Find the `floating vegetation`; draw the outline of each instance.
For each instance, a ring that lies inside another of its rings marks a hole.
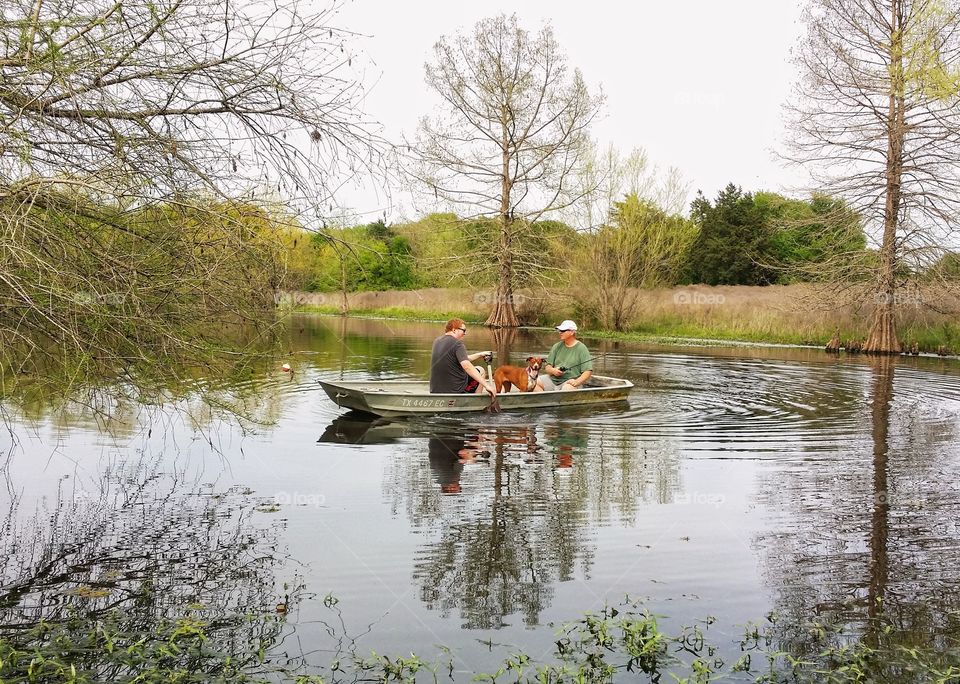
[[[77,610],[60,623],[41,622],[17,636],[6,633],[0,640],[0,681],[75,684],[99,682],[292,682],[299,684],[372,681],[391,682],[462,680],[551,684],[564,682],[669,681],[700,684],[723,681],[748,681],[769,684],[816,682],[843,684],[859,682],[960,682],[960,652],[955,641],[946,649],[908,647],[897,643],[898,634],[891,624],[881,627],[878,640],[846,633],[840,626],[817,620],[806,625],[807,632],[820,650],[812,656],[801,657],[778,648],[778,625],[774,616],[746,626],[737,646],[738,658],[723,658],[731,644],[720,645],[707,638],[713,618],[674,630],[664,630],[661,617],[630,601],[558,626],[552,658],[541,661],[523,652],[510,653],[495,672],[465,673],[454,669],[455,654],[448,651],[442,659],[428,660],[412,653],[403,656],[359,655],[355,637],[348,636],[337,600],[329,595],[322,600],[334,619],[325,625],[337,635],[338,651],[322,666],[280,656],[277,650],[288,627],[283,614],[251,613],[221,614],[215,619],[189,613],[137,628],[135,612],[114,609],[93,618]]]

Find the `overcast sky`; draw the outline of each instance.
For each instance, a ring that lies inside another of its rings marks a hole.
[[[602,88],[607,98],[606,109],[592,133],[603,145],[610,141],[624,153],[635,147],[645,148],[653,164],[677,167],[691,186],[691,198],[698,188],[711,198],[730,181],[748,190],[790,190],[803,182],[797,170],[786,169],[772,154],[784,135],[781,108],[797,76],[789,58],[803,27],[799,21],[802,3],[789,0],[676,0],[667,3],[642,0],[633,2],[532,0],[461,2],[433,0],[354,0],[341,11],[338,25],[365,35],[355,43],[369,58],[366,77],[372,88],[364,108],[381,123],[391,140],[414,131],[418,120],[438,103],[424,85],[423,65],[431,56],[432,46],[440,37],[471,29],[476,20],[501,13],[516,13],[522,25],[533,33],[549,21],[570,65],[581,70],[590,88]],[[387,209],[390,221],[415,213],[399,194],[390,210],[384,200],[367,191],[350,191],[341,199],[363,219],[374,218]]]

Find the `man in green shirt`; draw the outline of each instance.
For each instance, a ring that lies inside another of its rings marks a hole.
[[[592,361],[589,351],[585,345],[576,339],[577,325],[571,320],[566,320],[556,327],[561,340],[553,345],[539,376],[535,391],[572,390],[583,386],[592,375]]]

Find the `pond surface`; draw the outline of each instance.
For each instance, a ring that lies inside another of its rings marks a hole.
[[[513,650],[545,657],[554,645],[556,625],[631,597],[677,626],[712,617],[711,638],[734,653],[744,625],[774,612],[782,645],[800,653],[812,650],[805,625],[812,616],[830,614],[864,635],[882,618],[910,644],[957,637],[960,571],[960,362],[953,359],[836,357],[814,349],[751,347],[663,347],[583,339],[597,359],[594,371],[636,383],[630,400],[607,407],[375,421],[339,410],[316,385],[316,378],[369,379],[426,378],[431,344],[443,325],[296,315],[289,323],[289,352],[248,379],[220,389],[266,425],[238,425],[187,399],[154,408],[116,406],[107,430],[97,412],[11,409],[6,418],[14,430],[1,438],[3,472],[0,616],[8,625],[55,613],[69,602],[93,611],[118,603],[146,580],[157,589],[156,612],[190,603],[213,612],[240,609],[271,611],[278,600],[287,604],[279,647],[285,658],[324,663],[348,641],[360,651],[432,657],[449,647],[457,672],[491,671]],[[466,340],[468,350],[497,349],[499,362],[547,351],[557,336],[550,331],[518,331],[502,336],[472,325]]]

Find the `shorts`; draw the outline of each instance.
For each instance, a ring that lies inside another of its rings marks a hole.
[[[543,388],[544,391],[557,391],[563,383],[558,383],[553,377],[548,375],[544,373],[539,376],[538,379]]]

